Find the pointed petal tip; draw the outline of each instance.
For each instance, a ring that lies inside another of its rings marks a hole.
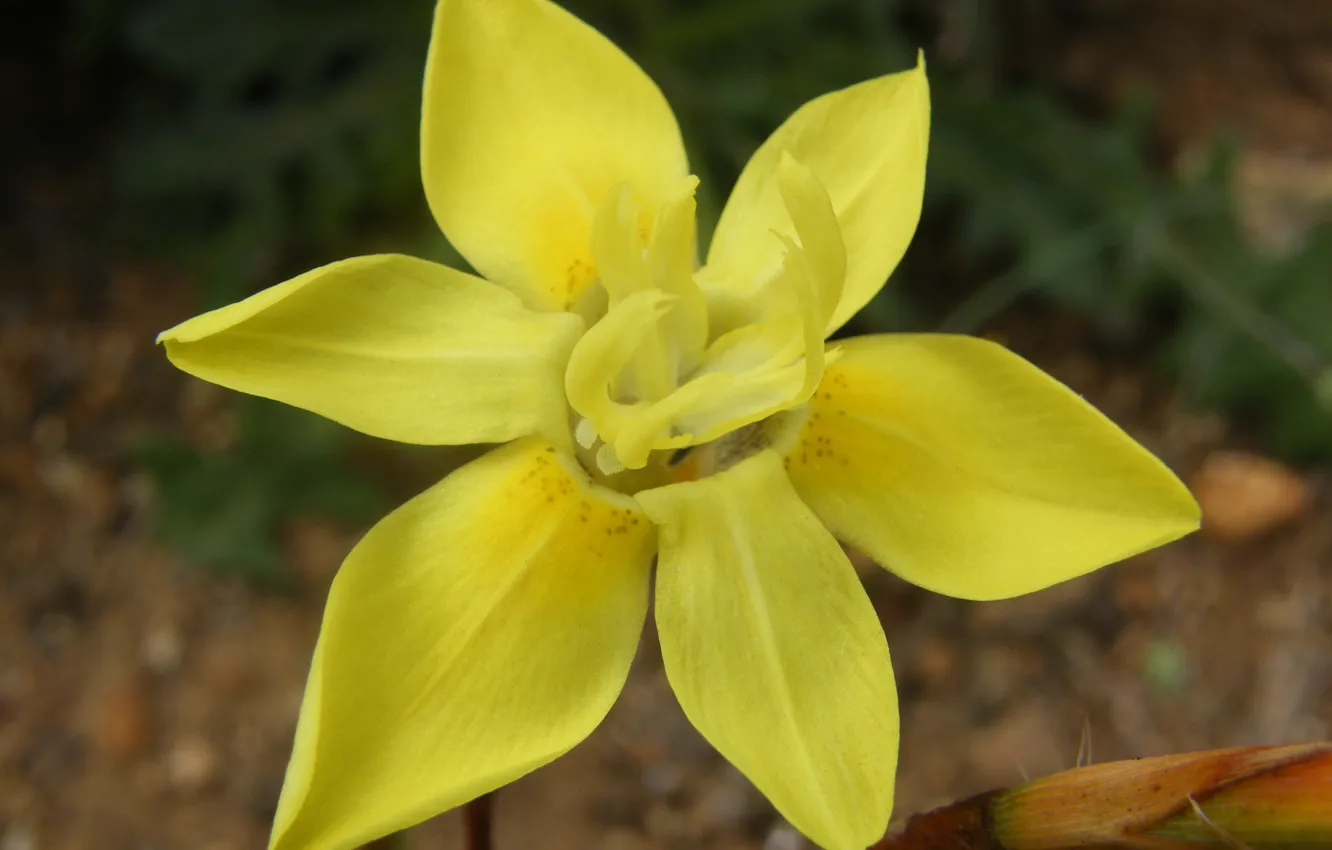
[[[918,54],[915,67],[875,78],[821,96],[804,104],[762,144],[743,170],[719,218],[708,253],[707,265],[716,270],[716,287],[740,301],[754,296],[754,281],[770,280],[777,261],[766,235],[771,226],[790,231],[789,215],[776,181],[793,157],[816,174],[832,205],[846,253],[846,284],[828,330],[843,326],[884,285],[906,249],[918,222],[924,189],[929,129],[929,98],[923,54]]]
[[[348,555],[330,591],[270,850],[349,849],[457,806],[553,760],[581,741],[601,722],[622,688],[645,622],[655,530],[628,497],[602,490],[549,443],[532,437],[494,450],[458,470],[375,525]]]
[[[168,359],[171,355],[172,347],[169,343],[184,343],[195,342],[211,333],[211,329],[203,331],[197,330],[201,319],[211,314],[204,313],[184,320],[158,333],[154,338],[154,344],[166,346]]]
[[[591,276],[570,274],[570,267],[591,268],[588,244],[589,213],[616,183],[628,180],[652,211],[669,195],[675,180],[688,173],[688,163],[676,120],[659,88],[620,48],[569,11],[547,0],[445,0],[436,7],[426,64],[421,131],[421,169],[427,203],[442,231],[476,270],[519,293],[529,305],[545,310],[568,309],[590,284]]]
[[[434,445],[503,441],[540,432],[557,439],[568,434],[566,402],[558,379],[583,323],[574,314],[530,312],[513,294],[472,275],[420,259],[390,254],[358,257],[325,265],[227,306],[198,315],[159,334],[169,360],[179,369],[220,386],[298,406],[373,436],[403,442]],[[483,363],[488,380],[478,387],[475,377]]]
[[[890,335],[842,340],[846,355],[826,375],[811,407],[814,413],[789,458],[791,475],[803,497],[836,535],[900,576],[938,593],[975,600],[1001,599],[1036,591],[1176,540],[1199,527],[1200,511],[1188,489],[1162,462],[1077,395],[1000,345],[970,337]]]
[[[683,178],[680,182],[681,187],[679,192],[680,196],[693,196],[701,182],[700,177],[694,173],[690,173]]]
[[[637,497],[661,534],[655,612],[667,677],[688,718],[712,744],[759,788],[790,823],[823,848],[846,850],[866,847],[882,835],[891,813],[898,744],[897,700],[887,644],[872,606],[843,551],[793,491],[778,455],[766,450],[708,478],[645,491]],[[822,639],[813,653],[804,636],[817,631]]]

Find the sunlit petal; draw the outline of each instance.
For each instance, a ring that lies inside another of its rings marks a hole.
[[[811,170],[826,189],[839,223],[846,252],[846,282],[827,329],[829,333],[842,325],[879,290],[902,256],[914,232],[922,204],[929,125],[929,93],[922,61],[914,70],[875,79],[818,97],[801,107],[759,148],[743,171],[720,218],[708,253],[705,281],[721,315],[752,296],[777,274],[782,254],[771,238],[771,231],[793,235],[792,214],[779,188],[778,171],[787,154]]]
[[[1198,526],[1198,508],[1188,491],[1164,465],[1073,392],[999,345],[975,338],[939,335],[884,335],[842,341],[842,357],[828,369],[810,405],[809,421],[788,459],[790,474],[800,494],[834,533],[912,583],[953,596],[978,599],[1004,598],[1043,588],[1180,537]]]
[[[860,850],[881,837],[891,810],[898,738],[896,693],[885,638],[873,609],[844,552],[794,492],[775,453],[766,450],[712,477],[639,493],[637,498],[658,527],[661,540],[655,607],[666,673],[688,717],[710,743],[747,775],[787,819],[820,846],[834,850]]]
[[[189,320],[159,335],[172,362],[186,372],[222,386],[305,408],[374,436],[422,445],[498,442],[538,432],[568,442],[567,406],[562,391],[563,370],[583,323],[574,316],[538,314],[527,310],[513,294],[470,275],[409,256],[381,255],[344,260],[316,269],[239,302]]]
[[[426,72],[422,130],[422,168],[427,199],[438,223],[452,243],[483,276],[515,289],[529,306],[542,309],[571,308],[596,275],[589,247],[590,223],[598,203],[613,187],[626,182],[650,218],[688,170],[675,118],[657,87],[631,60],[595,30],[547,0],[440,0],[436,11]]]
[[[346,850],[414,823],[501,786],[562,754],[593,731],[622,688],[646,614],[648,572],[654,546],[654,529],[630,499],[596,488],[548,443],[534,437],[503,447],[460,469],[377,524],[347,558],[331,589],[272,840],[272,850]]]

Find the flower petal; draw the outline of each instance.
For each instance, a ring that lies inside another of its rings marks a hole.
[[[274,850],[352,848],[472,799],[549,762],[579,742],[600,722],[623,686],[644,621],[655,531],[630,499],[595,487],[546,442],[534,437],[499,448],[457,471],[377,524],[349,555],[332,586],[270,846]]]
[[[765,450],[714,476],[643,492],[636,496],[658,527],[661,540],[655,607],[666,673],[687,716],[709,742],[742,771],[799,830],[828,850],[859,850],[878,839],[887,825],[892,803],[898,739],[896,694],[886,641],[878,619],[844,552],[793,491],[776,453]]]
[[[913,70],[877,78],[816,98],[800,108],[764,142],[746,165],[718,221],[703,276],[724,315],[728,299],[744,299],[775,277],[782,257],[769,232],[794,234],[793,214],[786,205],[800,200],[779,190],[778,173],[786,154],[810,169],[827,190],[840,227],[846,253],[846,280],[838,303],[827,328],[831,334],[873,297],[902,257],[918,222],[923,194],[929,126],[929,96],[923,61]]]
[[[563,392],[563,370],[583,323],[572,315],[542,315],[528,311],[512,293],[462,272],[407,256],[381,255],[344,260],[311,271],[236,303],[189,320],[159,335],[172,362],[186,372],[228,388],[285,402],[317,413],[371,435],[408,443],[453,444],[504,441],[538,432],[568,442],[567,407]]]
[[[1163,464],[1073,392],[997,344],[975,338],[940,335],[884,335],[840,341],[841,358],[828,369],[810,405],[809,420],[788,459],[790,475],[800,494],[834,533],[907,580],[937,592],[970,599],[1006,598],[1043,588],[1180,537],[1198,526],[1198,508],[1188,491]]]
[[[821,327],[831,322],[840,303],[845,282],[847,258],[840,225],[827,192],[814,173],[784,150],[776,172],[776,181],[785,207],[792,220],[793,228],[809,270],[810,284],[817,292]],[[780,237],[785,245],[790,242],[789,236]]]
[[[590,222],[601,199],[618,184],[627,181],[648,216],[670,197],[687,173],[687,162],[675,118],[658,88],[628,57],[595,30],[547,0],[440,0],[437,6],[426,72],[422,130],[422,171],[427,199],[441,229],[463,256],[486,277],[514,289],[535,309],[569,309],[596,278],[589,242]]]

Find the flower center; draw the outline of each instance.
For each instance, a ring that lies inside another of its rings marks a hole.
[[[823,332],[835,303],[809,260],[813,253],[794,240],[774,233],[773,249],[786,249],[780,270],[754,292],[739,320],[717,333],[709,316],[709,298],[695,278],[695,177],[690,177],[649,219],[627,184],[610,191],[597,208],[591,226],[592,253],[607,309],[574,347],[566,372],[566,393],[576,415],[575,437],[601,474],[610,475],[680,458],[683,450],[715,441],[725,435],[806,401],[817,387],[825,365]],[[834,269],[836,294],[840,294],[841,269]],[[798,226],[802,242],[810,241]]]

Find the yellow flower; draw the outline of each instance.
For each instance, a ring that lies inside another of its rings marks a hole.
[[[658,88],[601,35],[547,0],[441,0],[435,14],[423,99],[422,166],[426,197],[443,232],[485,279],[405,256],[370,256],[333,263],[162,333],[170,359],[204,380],[303,407],[375,436],[418,444],[504,443],[382,519],[349,555],[331,588],[272,837],[276,849],[349,848],[463,803],[551,761],[590,734],[622,689],[646,616],[654,555],[656,620],[667,675],[690,721],[800,829],[825,848],[852,850],[878,839],[890,816],[898,742],[896,695],[880,623],[836,537],[914,583],[950,595],[985,600],[1033,591],[1180,536],[1197,526],[1196,504],[1165,467],[1074,394],[999,346],[976,339],[930,335],[871,336],[823,345],[882,285],[910,241],[922,201],[929,114],[924,68],[871,80],[806,103],[759,148],[737,182],[701,269],[695,263],[694,185],[674,118]]]

